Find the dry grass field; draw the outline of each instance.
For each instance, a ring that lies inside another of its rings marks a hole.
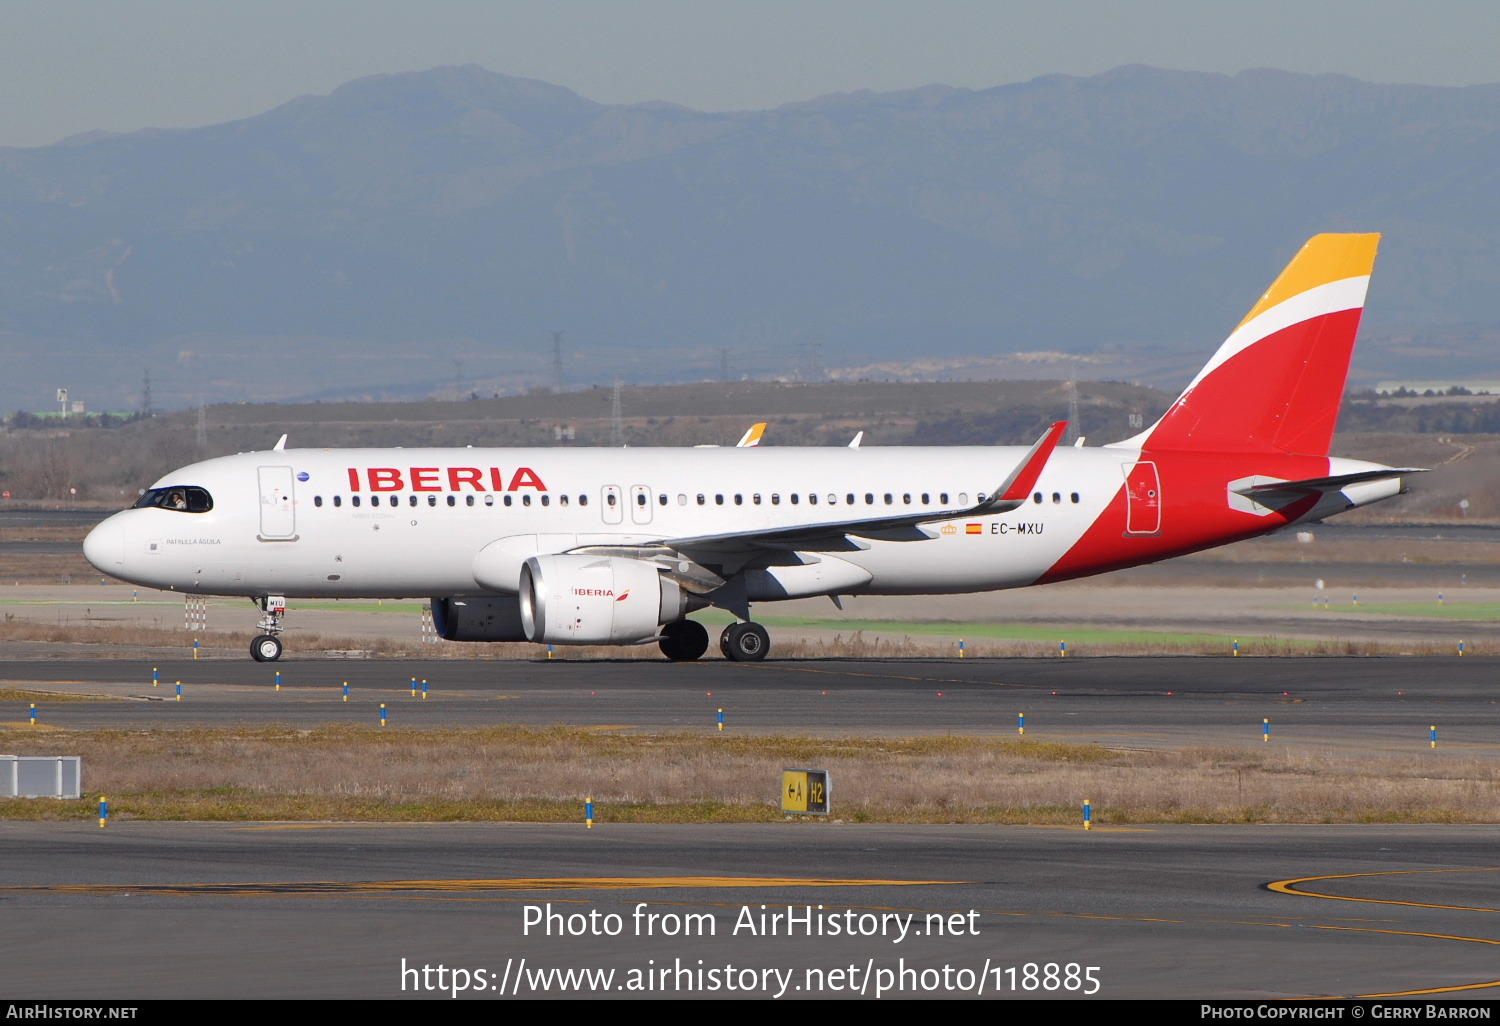
[[[98,731],[69,734],[68,751],[84,756],[92,789],[109,795],[113,817],[183,820],[577,821],[588,798],[603,822],[756,822],[781,818],[775,792],[784,765],[816,765],[832,773],[836,818],[854,822],[1077,824],[1080,796],[1088,796],[1101,823],[1259,823],[1500,822],[1500,763],[1441,752],[1395,757],[1208,749],[1141,752],[1041,741],[961,737],[883,738],[614,733],[565,727],[501,726],[470,730],[289,729],[236,730]],[[89,819],[93,809],[48,802],[0,802],[0,817]],[[3,742],[15,754],[51,751],[56,739],[13,732]]]

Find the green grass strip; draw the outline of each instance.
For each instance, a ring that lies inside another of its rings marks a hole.
[[[1357,606],[1340,606],[1332,608],[1329,612],[1367,612],[1410,617],[1426,617],[1469,620],[1486,620],[1500,618],[1500,603],[1446,603],[1439,605],[1433,602],[1367,604]]]

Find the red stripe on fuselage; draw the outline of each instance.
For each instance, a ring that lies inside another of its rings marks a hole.
[[[1329,474],[1328,457],[1267,454],[1169,453],[1143,452],[1140,460],[1155,462],[1160,478],[1161,504],[1160,532],[1149,536],[1127,534],[1128,510],[1123,472],[1119,489],[1107,507],[1083,535],[1036,583],[1051,583],[1139,565],[1268,533],[1298,519],[1319,501],[1316,495],[1261,516],[1229,507],[1228,483],[1256,475],[1297,481]]]

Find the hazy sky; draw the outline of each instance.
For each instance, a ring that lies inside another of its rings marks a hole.
[[[254,115],[301,94],[322,93],[363,75],[473,62],[492,70],[557,83],[603,103],[665,99],[701,109],[759,109],[835,91],[902,89],[935,82],[981,89],[1055,72],[1087,76],[1126,63],[1231,73],[1250,67],[1342,73],[1373,81],[1458,85],[1500,81],[1500,3],[1467,0],[1050,0],[514,0],[0,0],[0,145],[42,145],[85,130],[196,126]]]

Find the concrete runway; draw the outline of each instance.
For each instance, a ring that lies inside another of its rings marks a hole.
[[[109,826],[1,823],[0,992],[14,998],[447,998],[460,968],[475,998],[540,996],[850,997],[974,996],[1031,997],[1083,997],[1093,977],[1101,998],[1279,998],[1421,994],[1424,1000],[1491,999],[1500,981],[1494,854],[1500,827],[1176,827],[1090,831],[1012,827],[915,827],[794,823],[765,826],[350,825],[300,826],[129,823]],[[787,911],[812,914],[824,933],[761,934],[761,914]],[[544,979],[552,970],[616,970],[604,981]],[[1287,894],[1270,886],[1299,878]]]
[[[182,660],[152,664],[123,660],[0,660],[0,685],[112,696],[126,701],[39,704],[41,722],[60,728],[160,728],[270,724],[378,723],[378,706],[386,704],[390,729],[496,723],[607,725],[624,729],[714,729],[721,708],[729,731],[825,734],[1014,734],[1024,712],[1028,736],[1131,748],[1261,744],[1267,718],[1275,746],[1424,752],[1434,725],[1444,751],[1500,757],[1500,658],[1307,657],[1303,658],[1145,657],[928,660],[790,660],[741,665],[717,660],[688,665],[649,660],[522,662],[295,659],[273,666],[243,660]],[[24,723],[27,703],[0,703],[0,725]],[[411,698],[412,677],[428,680],[428,699]],[[175,702],[175,682],[184,682],[184,700]],[[275,669],[280,668],[283,691],[274,691]],[[350,701],[342,701],[342,682],[351,683]],[[162,684],[150,685],[153,664]]]

